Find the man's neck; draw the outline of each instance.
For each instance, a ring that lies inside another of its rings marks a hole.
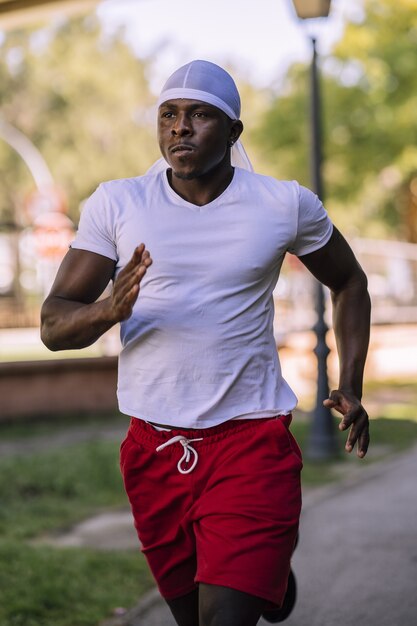
[[[203,206],[210,203],[222,194],[232,181],[234,173],[234,169],[232,166],[215,170],[189,180],[178,178],[172,170],[167,171],[168,182],[174,191],[185,200],[197,206]]]

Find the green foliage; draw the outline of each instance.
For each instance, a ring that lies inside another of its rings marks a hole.
[[[19,543],[6,543],[2,541],[0,545],[0,623],[5,626],[94,626],[110,615],[116,607],[132,607],[144,592],[152,586],[152,581],[143,557],[137,552],[101,552],[83,549],[61,549],[32,547]]]
[[[0,116],[27,136],[41,152],[53,174],[56,183],[63,188],[69,200],[70,213],[77,222],[79,202],[89,195],[100,181],[143,173],[157,155],[154,131],[149,122],[153,98],[150,94],[146,77],[147,61],[139,61],[123,40],[123,32],[118,32],[111,38],[104,35],[97,20],[91,16],[84,19],[70,20],[35,31],[21,31],[8,34],[0,48]],[[23,196],[35,187],[23,161],[5,143],[0,141],[0,169],[7,173],[0,187],[0,214],[4,221],[13,221],[15,208],[20,206]]]
[[[415,58],[417,43],[417,8],[413,0],[368,0],[365,4],[366,15],[363,23],[348,23],[344,35],[329,59],[321,60],[322,72],[322,94],[324,133],[324,185],[327,203],[332,212],[337,213],[336,219],[349,229],[360,228],[362,233],[382,232],[417,241],[417,198],[415,189],[417,172],[417,76],[415,70]],[[296,178],[305,184],[308,180],[309,135],[307,126],[309,87],[306,70],[296,67],[289,72],[284,96],[276,99],[255,135],[275,161],[276,175],[287,178]]]
[[[0,425],[1,441],[15,443],[16,453],[0,457],[0,622],[2,626],[94,626],[110,615],[115,607],[131,607],[153,583],[147,566],[139,551],[98,551],[89,549],[57,548],[30,543],[38,534],[61,530],[105,508],[126,505],[118,463],[118,442],[99,441],[70,445],[62,445],[63,434],[84,428],[87,424],[68,417],[67,423],[44,423],[33,429]],[[311,486],[342,479],[350,463],[360,466],[382,457],[373,451],[383,446],[383,454],[395,452],[413,444],[417,437],[417,421],[376,419],[371,422],[372,442],[368,460],[358,461],[355,456],[342,453],[336,461],[318,464],[305,461],[303,476],[304,485]],[[408,401],[415,417],[417,400],[414,383],[400,384],[392,381],[381,386],[375,385],[367,390],[367,396],[378,398],[382,389],[394,400]],[[297,413],[291,428],[305,452],[307,446],[309,422]],[[34,436],[32,442],[36,447],[36,436],[50,435],[50,449],[26,454],[21,453],[29,433]],[[88,424],[90,434],[100,427],[93,421]],[[116,418],[117,427],[126,422],[124,418]],[[341,447],[346,434],[339,433]]]
[[[0,509],[0,534],[14,539],[30,538],[39,533],[76,522],[102,508],[126,506],[126,498],[123,488],[118,462],[117,446],[113,442],[98,441],[51,451],[43,454],[25,455],[17,460],[13,457],[6,457],[0,461],[0,490],[2,505]]]
[[[307,74],[305,68],[301,66],[293,66],[289,72],[281,95],[264,114],[260,125],[251,132],[252,140],[263,146],[265,157],[271,162],[271,173],[282,179],[297,179],[301,184],[309,185],[308,143]]]
[[[131,607],[153,583],[147,566],[139,551],[100,551],[70,548],[62,549],[27,544],[27,540],[45,532],[62,529],[104,509],[125,506],[127,502],[118,465],[118,443],[98,441],[53,449],[47,452],[5,457],[0,460],[0,623],[5,626],[92,626],[110,615],[114,607]],[[2,428],[2,434],[10,437],[13,431]]]

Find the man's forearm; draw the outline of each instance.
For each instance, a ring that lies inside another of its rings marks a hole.
[[[339,389],[353,392],[359,400],[362,396],[363,374],[369,344],[370,324],[370,299],[367,287],[367,281],[365,275],[361,270],[344,288],[337,292],[332,292],[333,312],[333,322],[340,363]]]
[[[41,315],[41,338],[44,344],[52,351],[83,348],[92,344],[118,321],[111,317],[111,309],[108,298],[89,304],[70,301],[54,296],[48,298],[43,305]]]

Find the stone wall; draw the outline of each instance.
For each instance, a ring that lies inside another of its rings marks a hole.
[[[97,358],[60,359],[19,362],[0,363],[0,420],[5,421],[70,414],[80,414],[117,411],[116,391],[117,381],[117,357],[99,357]]]

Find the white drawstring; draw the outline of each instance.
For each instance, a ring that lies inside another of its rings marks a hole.
[[[183,436],[179,435],[173,437],[161,445],[156,448],[157,453],[168,446],[178,442],[181,443],[184,449],[184,453],[177,465],[178,471],[182,474],[187,474],[191,472],[195,467],[197,463],[198,459],[198,454],[196,450],[189,443],[195,441],[200,441],[204,438],[188,439]],[[188,464],[190,460],[191,452],[194,456],[194,459],[191,465],[188,469],[183,469],[181,466],[182,463]]]

